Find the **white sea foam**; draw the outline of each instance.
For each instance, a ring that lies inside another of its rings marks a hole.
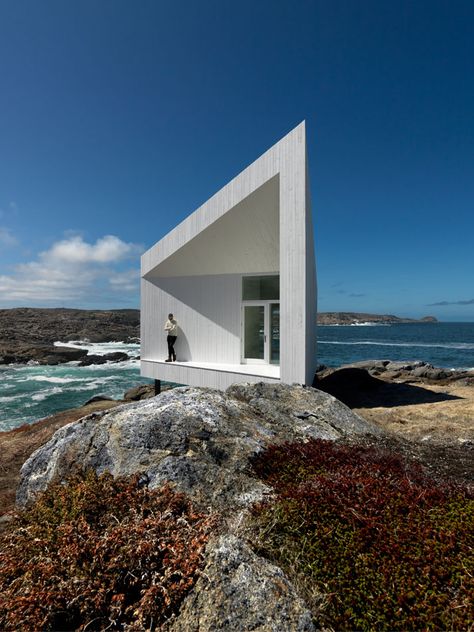
[[[39,402],[43,401],[52,395],[54,395],[62,392],[62,390],[64,390],[59,387],[53,387],[53,388],[45,390],[42,391],[33,395],[32,395],[31,399],[37,402]]]
[[[39,382],[45,382],[57,384],[65,384],[77,382],[83,382],[86,378],[61,377],[47,376],[39,375],[37,376],[32,376],[26,379],[31,380]]]
[[[24,393],[20,394],[11,396],[1,396],[0,398],[0,402],[6,403],[22,399],[28,396],[29,398],[29,393]]]
[[[117,370],[115,369],[129,370],[133,368],[140,368],[140,361],[136,359],[132,359],[126,361],[110,363],[97,364],[93,364],[79,368],[82,370],[104,371]]]
[[[349,346],[361,345],[376,346],[399,347],[409,347],[432,348],[440,348],[462,350],[474,350],[474,343],[427,343],[407,342],[399,343],[392,342],[371,340],[361,341],[340,341],[318,340],[318,344],[327,344]]]
[[[107,388],[114,387],[114,383],[118,380],[116,375],[110,375],[108,376],[92,376],[86,380],[82,380],[83,383],[80,385],[75,385],[72,387],[66,387],[62,390],[69,392],[73,391],[76,392],[85,392],[106,386]],[[120,386],[118,390],[122,390]]]
[[[110,376],[100,377],[92,380],[88,382],[89,387],[90,386],[97,387],[102,386],[105,384],[116,381],[116,376],[112,375]]]
[[[114,352],[122,352],[127,353],[130,357],[135,357],[140,354],[140,344],[121,342],[112,342],[94,343],[84,340],[80,340],[78,341],[73,341],[65,342],[57,341],[53,344],[58,347],[62,347],[87,350],[92,355],[103,355]]]
[[[389,326],[391,325],[387,323],[367,322],[357,322],[353,323],[350,323],[349,326],[356,327],[368,327],[385,326]]]
[[[322,324],[318,324],[318,327],[390,327],[393,325],[390,323],[364,322],[358,322],[356,323],[344,323]]]

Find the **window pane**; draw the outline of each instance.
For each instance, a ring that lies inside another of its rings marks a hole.
[[[280,304],[271,304],[270,307],[270,362],[275,364],[279,364],[280,360]]]
[[[279,300],[279,275],[275,275],[271,276],[261,276],[243,277],[243,291],[242,296],[243,300]]]

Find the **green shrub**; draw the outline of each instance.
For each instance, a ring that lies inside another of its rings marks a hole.
[[[467,630],[473,626],[474,563],[473,546],[474,496],[461,486],[437,484],[422,474],[421,468],[408,464],[399,456],[376,449],[341,445],[320,440],[313,440],[304,444],[287,444],[270,448],[256,458],[253,465],[258,475],[275,489],[276,499],[258,506],[254,512],[253,525],[258,533],[258,550],[282,566],[306,593],[305,597],[311,602],[311,588],[325,594],[325,607],[316,615],[316,623],[341,630]]]
[[[116,479],[107,474],[100,476],[89,472],[68,482],[51,486],[32,508],[20,513],[0,542],[0,630],[124,630],[154,630],[176,612],[180,604],[196,580],[203,549],[216,522],[215,518],[195,511],[187,499],[167,486],[151,491],[136,478]]]

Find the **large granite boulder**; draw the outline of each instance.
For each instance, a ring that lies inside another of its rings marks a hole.
[[[260,383],[233,385],[225,392],[206,388],[181,387],[167,391],[156,397],[118,407],[104,413],[93,414],[58,430],[51,440],[34,453],[23,466],[16,501],[21,505],[27,504],[53,480],[61,480],[81,468],[91,468],[99,472],[109,471],[115,476],[129,475],[139,472],[152,488],[170,480],[182,491],[190,495],[196,502],[219,509],[243,507],[261,497],[264,487],[252,474],[248,459],[270,444],[286,441],[303,440],[310,437],[336,440],[348,435],[381,432],[376,426],[362,419],[332,396],[312,388]]]

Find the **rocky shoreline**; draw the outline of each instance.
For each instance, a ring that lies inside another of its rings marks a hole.
[[[387,359],[383,360],[367,360],[349,364],[336,368],[332,368],[324,366],[320,366],[317,371],[314,386],[319,380],[343,369],[360,369],[365,371],[370,375],[385,381],[413,382],[447,384],[454,382],[459,382],[465,385],[474,385],[474,370],[450,369],[435,367],[431,364],[423,361],[403,362],[398,362]]]
[[[0,365],[15,364],[25,364],[32,361],[41,364],[55,365],[75,360],[86,361],[87,350],[53,346],[56,341],[67,342],[81,340],[95,343],[120,341],[127,343],[138,342],[140,333],[140,311],[131,309],[117,310],[87,310],[54,308],[50,309],[28,308],[0,309]],[[115,359],[111,357],[104,361],[121,361],[127,358]]]

